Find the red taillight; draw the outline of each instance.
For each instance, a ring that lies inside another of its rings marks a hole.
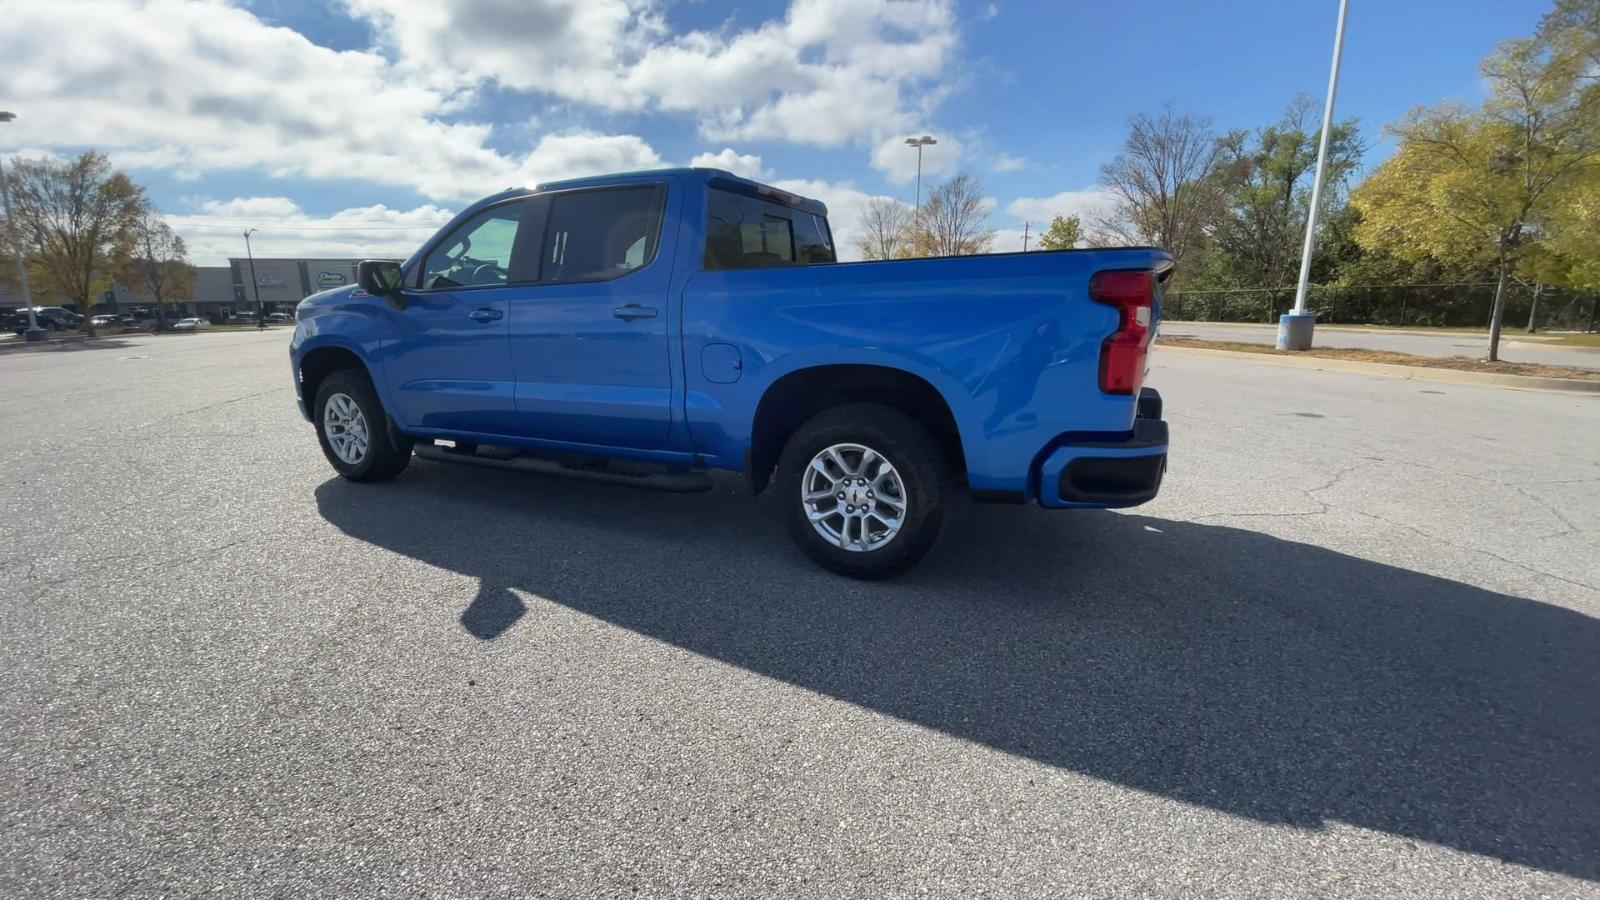
[[[1151,334],[1154,281],[1151,272],[1140,270],[1101,271],[1091,277],[1089,291],[1091,299],[1116,307],[1120,313],[1118,328],[1102,344],[1100,363],[1100,387],[1104,392],[1116,394],[1137,394],[1142,383]]]

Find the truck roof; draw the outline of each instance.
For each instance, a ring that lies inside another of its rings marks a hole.
[[[533,190],[540,191],[602,186],[623,180],[649,176],[684,176],[698,179],[710,185],[772,200],[820,216],[827,216],[827,207],[820,201],[808,198],[719,169],[702,167],[679,167],[625,172],[540,183]]]

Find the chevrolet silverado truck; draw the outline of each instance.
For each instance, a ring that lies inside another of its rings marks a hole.
[[[1168,439],[1159,393],[1142,386],[1171,256],[1155,248],[1096,249],[839,263],[824,204],[718,170],[697,167],[580,179],[503,192],[471,205],[404,262],[364,260],[356,284],[311,295],[298,306],[290,353],[299,403],[332,467],[346,479],[369,482],[395,478],[414,456],[675,491],[710,489],[712,469],[741,473],[754,495],[772,487],[793,540],[821,567],[856,578],[885,578],[912,568],[935,543],[951,493],[963,489],[978,501],[1074,508],[1126,507],[1153,499],[1165,473]]]

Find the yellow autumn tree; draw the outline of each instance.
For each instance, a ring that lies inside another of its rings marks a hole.
[[[1413,260],[1430,256],[1446,263],[1492,264],[1497,279],[1487,358],[1496,361],[1509,278],[1536,245],[1551,239],[1561,225],[1561,215],[1600,163],[1600,105],[1591,86],[1587,58],[1575,42],[1534,38],[1503,43],[1481,66],[1492,92],[1479,111],[1452,105],[1416,110],[1391,130],[1399,140],[1398,152],[1352,193],[1352,202],[1363,215],[1355,237],[1363,246]]]

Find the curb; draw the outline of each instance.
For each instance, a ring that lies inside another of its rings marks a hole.
[[[1600,394],[1600,381],[1474,372],[1435,367],[1363,362],[1314,357],[1286,357],[1273,354],[1185,347],[1157,343],[1158,352],[1194,356],[1248,360],[1278,366],[1371,375],[1402,379],[1584,394]]]
[[[1356,325],[1328,325],[1318,324],[1315,330],[1357,334],[1392,335],[1427,337],[1481,338],[1486,342],[1488,333],[1454,331],[1371,327]],[[1594,349],[1578,345],[1565,345],[1556,343],[1559,337],[1543,334],[1530,335],[1503,333],[1502,344],[1521,343],[1537,347],[1555,346],[1560,349]],[[1162,319],[1162,325],[1215,327],[1268,330],[1276,331],[1277,324],[1249,322],[1217,322],[1190,320]]]

